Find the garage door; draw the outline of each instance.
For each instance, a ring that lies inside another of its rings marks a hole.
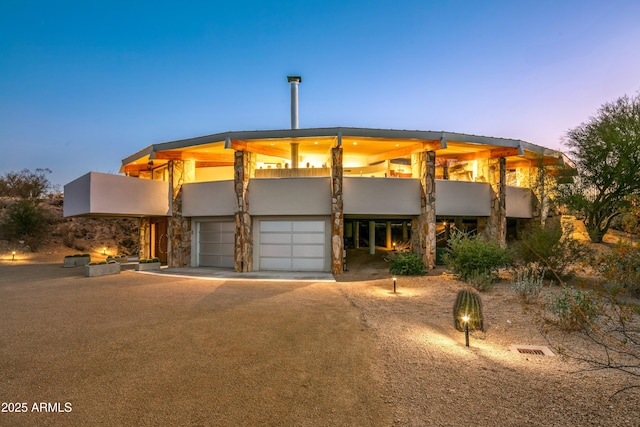
[[[321,220],[309,221],[260,221],[259,266],[260,270],[299,271],[325,271],[325,221]]]
[[[234,222],[204,221],[198,223],[198,266],[221,267],[234,267]]]

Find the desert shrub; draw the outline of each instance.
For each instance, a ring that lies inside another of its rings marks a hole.
[[[619,241],[610,254],[602,256],[597,260],[598,269],[605,279],[605,284],[616,287],[621,287],[632,293],[640,294],[640,246],[627,242]]]
[[[557,317],[558,326],[566,330],[582,330],[595,319],[599,311],[599,304],[597,298],[592,292],[579,290],[572,287],[564,287],[559,294],[552,297],[547,307],[551,313]]]
[[[500,246],[497,242],[478,235],[471,235],[462,231],[456,230],[452,233],[448,243],[448,248],[443,258],[446,265],[449,268],[463,280],[480,290],[486,289],[497,277],[498,269],[506,266],[510,264],[510,257],[507,249]]]
[[[397,253],[392,256],[391,260],[390,273],[396,275],[403,275],[412,276],[425,275],[426,269],[421,257],[419,255],[412,253]]]
[[[543,281],[546,270],[544,267],[541,273],[535,266],[529,266],[527,267],[521,267],[514,270],[514,278],[512,279],[511,286],[512,291],[518,295],[526,304],[538,298],[543,287]]]
[[[530,231],[524,233],[522,240],[515,245],[515,250],[518,260],[524,264],[537,267],[539,275],[545,269],[544,278],[552,280],[567,280],[573,276],[575,267],[579,261],[583,261],[589,257],[590,251],[587,246],[570,237],[572,231],[571,227],[564,230],[559,222],[550,220],[543,226],[539,224],[534,225]]]
[[[454,326],[459,331],[464,331],[464,322],[463,317],[468,315],[468,325],[470,330],[484,330],[483,323],[483,318],[482,301],[480,295],[470,288],[465,288],[460,290],[457,294],[453,309]]]
[[[8,207],[4,221],[0,225],[0,229],[4,237],[9,240],[14,239],[20,239],[24,240],[32,251],[36,251],[40,244],[45,233],[49,230],[52,220],[45,209],[39,203],[37,199],[22,199],[15,202]]]

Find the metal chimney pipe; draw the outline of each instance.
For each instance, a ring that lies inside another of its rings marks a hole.
[[[290,84],[291,90],[291,129],[298,129],[298,84],[302,82],[301,76],[287,76],[287,79]]]
[[[287,76],[287,79],[290,84],[291,90],[291,129],[298,129],[298,84],[302,82],[301,76]],[[292,169],[298,169],[298,149],[299,143],[290,142],[291,156],[291,165]]]

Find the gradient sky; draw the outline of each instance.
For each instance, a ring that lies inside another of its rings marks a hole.
[[[446,131],[518,139],[559,150],[564,133],[594,115],[601,104],[640,91],[640,0],[566,1],[374,1],[241,1],[63,1],[0,0],[0,175],[24,169],[49,168],[51,182],[61,186],[90,171],[117,173],[122,159],[151,144],[227,131],[290,128],[288,74],[301,75],[299,110],[300,128],[337,126]]]

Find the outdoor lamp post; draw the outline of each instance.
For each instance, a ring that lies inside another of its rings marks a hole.
[[[15,261],[15,256],[16,252],[14,249],[12,252],[12,261]]]
[[[465,326],[465,343],[466,347],[469,347],[469,317],[468,315],[464,315],[462,318],[463,321]]]
[[[105,247],[103,247],[103,255],[106,255],[106,252],[107,248]]]
[[[393,277],[393,292],[396,293],[396,289],[397,279],[396,277]]]

